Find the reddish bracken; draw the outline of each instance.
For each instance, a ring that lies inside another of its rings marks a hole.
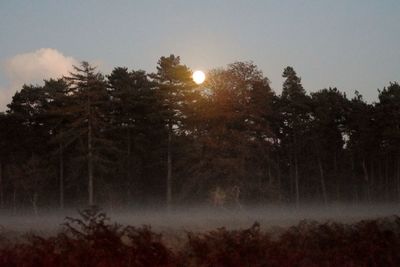
[[[227,266],[231,267],[242,266],[260,267],[265,266],[300,266],[351,266],[400,266],[400,218],[395,216],[376,220],[367,220],[352,224],[344,224],[331,222],[323,223],[304,221],[284,231],[279,237],[271,238],[268,233],[261,231],[260,226],[257,222],[247,230],[229,230],[222,228],[205,233],[188,233],[185,244],[178,249],[172,250],[163,243],[161,234],[154,233],[151,228],[145,226],[138,228],[109,223],[106,215],[97,209],[89,209],[80,213],[81,219],[66,218],[64,231],[55,237],[45,238],[33,235],[27,236],[25,242],[11,243],[0,237],[0,266],[46,266],[95,266],[100,267],[117,266],[162,266],[166,267],[173,266]]]

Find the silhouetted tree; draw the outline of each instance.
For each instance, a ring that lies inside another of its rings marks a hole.
[[[380,140],[379,145],[381,152],[381,157],[380,164],[383,165],[378,171],[380,176],[382,191],[385,200],[391,200],[393,191],[392,188],[396,188],[396,193],[398,199],[400,196],[400,85],[397,83],[390,83],[390,85],[379,92],[378,97],[379,101],[376,105],[376,122],[379,128],[379,138]]]
[[[105,137],[107,123],[106,108],[109,100],[109,96],[107,92],[107,85],[103,76],[99,73],[95,72],[95,68],[86,62],[82,62],[80,67],[74,66],[74,72],[64,79],[68,82],[69,89],[67,93],[71,100],[71,104],[65,107],[64,113],[70,122],[63,133],[69,138],[68,142],[79,142],[83,157],[87,162],[88,192],[88,205],[94,205],[94,185],[95,175],[100,176],[103,167],[110,162],[108,154],[113,147],[112,143]]]
[[[117,67],[106,78],[87,62],[82,62],[67,78],[46,80],[43,85],[24,85],[14,96],[5,113],[0,113],[0,208],[10,207],[17,213],[17,207],[31,207],[36,214],[42,204],[50,206],[57,202],[60,208],[79,203],[86,194],[81,189],[87,187],[88,204],[103,204],[142,203],[159,198],[170,208],[172,204],[206,200],[212,194],[226,197],[215,200],[239,205],[241,201],[284,201],[298,205],[302,202],[319,200],[328,203],[334,201],[398,201],[400,196],[400,85],[394,82],[379,92],[377,103],[367,103],[358,92],[349,100],[344,93],[335,88],[322,89],[308,95],[302,85],[301,80],[292,67],[286,67],[283,73],[284,81],[281,95],[275,95],[269,85],[269,81],[253,62],[234,62],[226,67],[209,71],[205,84],[195,85],[191,78],[191,70],[180,62],[180,57],[170,55],[159,60],[154,74]]]
[[[305,143],[304,139],[307,135],[310,121],[310,99],[307,95],[301,83],[301,79],[296,73],[292,67],[285,67],[282,77],[285,79],[279,105],[279,112],[281,113],[280,140],[282,148],[286,151],[286,155],[288,162],[289,172],[289,176],[294,178],[294,186],[295,202],[298,206],[300,202],[300,158],[301,158]],[[290,180],[290,187],[293,188],[292,183]]]
[[[340,185],[340,178],[343,175],[339,175],[339,158],[343,157],[344,135],[348,102],[346,96],[335,88],[328,88],[311,94],[312,102],[312,123],[313,141],[316,160],[320,176],[320,183],[323,200],[326,204],[328,200],[327,185],[326,179],[329,177],[332,178],[331,185],[336,187],[336,195],[339,199]]]
[[[145,181],[151,180],[150,169],[154,169],[154,166],[161,165],[158,169],[163,168],[162,163],[159,159],[162,150],[159,143],[165,133],[164,122],[162,111],[162,102],[158,99],[155,88],[156,84],[149,79],[147,74],[143,71],[129,71],[125,68],[115,68],[108,77],[111,100],[111,109],[110,114],[111,120],[111,124],[113,128],[112,137],[118,144],[120,152],[120,172],[125,179],[119,180],[119,184],[124,186],[118,190],[125,190],[127,194],[127,198],[131,198],[133,193],[137,199],[138,196],[144,197],[139,189],[144,190],[143,185]],[[152,186],[155,191],[156,185],[152,183],[145,184]]]
[[[191,78],[192,73],[188,67],[180,63],[180,57],[178,56],[171,55],[168,57],[161,57],[158,62],[157,67],[157,72],[152,76],[157,85],[157,92],[163,105],[162,110],[164,120],[168,135],[167,138],[167,168],[166,191],[166,199],[167,207],[170,208],[172,203],[172,186],[173,182],[172,173],[172,151],[173,137],[182,125],[185,100],[190,90],[194,88],[194,83]]]

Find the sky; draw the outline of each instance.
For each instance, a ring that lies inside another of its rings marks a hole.
[[[194,70],[198,69],[207,70],[224,66],[235,61],[253,61],[271,81],[271,86],[279,95],[282,85],[282,73],[285,66],[293,66],[308,93],[329,87],[336,87],[351,97],[357,89],[369,103],[377,100],[377,89],[388,85],[390,81],[400,81],[400,1],[396,0],[275,0],[204,0],[200,1],[182,0],[147,0],[140,1],[78,0],[58,1],[48,0],[24,1],[16,0],[10,1],[0,0],[0,111],[5,109],[15,91],[20,89],[24,83],[40,84],[43,79],[60,77],[70,71],[72,65],[84,60],[96,65],[102,73],[108,74],[114,67],[121,66],[153,72],[160,57],[172,54],[180,56],[182,63]]]

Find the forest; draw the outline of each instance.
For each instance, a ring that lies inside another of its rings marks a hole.
[[[290,65],[284,69],[282,90],[279,95],[271,89],[269,80],[253,62],[237,62],[209,71],[205,82],[199,86],[192,81],[192,69],[182,63],[179,56],[171,55],[159,58],[155,73],[116,67],[108,74],[103,74],[85,60],[64,78],[44,80],[44,85],[25,85],[14,95],[5,112],[0,113],[0,209],[15,212],[28,209],[37,214],[41,208],[71,208],[94,204],[106,207],[158,206],[168,208],[193,204],[237,207],[275,203],[300,205],[310,203],[350,203],[395,202],[400,200],[400,84],[393,82],[378,90],[376,103],[367,103],[358,91],[350,99],[337,88],[326,88],[310,93],[303,88],[300,77]]]

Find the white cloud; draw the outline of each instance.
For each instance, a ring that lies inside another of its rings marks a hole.
[[[42,48],[36,51],[27,53],[19,54],[9,59],[4,62],[4,70],[9,82],[7,86],[0,87],[0,111],[5,110],[7,104],[10,103],[12,95],[21,88],[23,84],[42,84],[43,79],[58,78],[68,74],[72,69],[72,65],[77,65],[78,61],[72,57],[64,56],[62,53],[55,49],[49,48]]]
[[[7,103],[8,105],[11,101],[12,97],[15,92],[15,91],[5,87],[0,87],[0,112],[4,111],[6,109]]]

